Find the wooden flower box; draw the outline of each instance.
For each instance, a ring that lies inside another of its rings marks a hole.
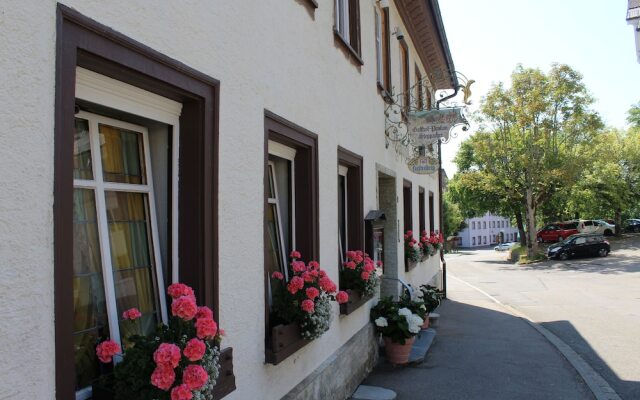
[[[372,295],[365,295],[363,296],[361,292],[356,290],[349,289],[345,291],[349,294],[349,298],[348,303],[340,304],[340,314],[344,315],[348,315],[357,309],[364,304],[370,299],[372,298]]]
[[[270,340],[268,342],[265,356],[266,362],[276,365],[309,343],[311,340],[301,338],[299,326],[295,323],[284,325],[278,325],[272,328]]]
[[[418,265],[418,262],[405,258],[405,272],[411,271],[413,269]]]

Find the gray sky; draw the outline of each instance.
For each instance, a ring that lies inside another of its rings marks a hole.
[[[449,44],[456,69],[474,81],[471,111],[475,109],[492,84],[499,81],[508,82],[511,73],[518,63],[547,71],[553,62],[566,63],[583,74],[586,85],[596,99],[594,109],[600,113],[607,125],[618,127],[626,127],[626,113],[631,105],[640,101],[640,65],[636,60],[633,27],[627,24],[625,19],[627,6],[627,0],[439,0]],[[452,160],[462,139],[473,132],[473,128],[468,132],[459,134],[459,138],[443,146],[443,164],[450,178],[456,170]]]

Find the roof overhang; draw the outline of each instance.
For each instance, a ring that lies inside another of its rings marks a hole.
[[[420,58],[426,69],[430,79],[436,90],[454,88],[458,86],[458,82],[445,31],[439,6],[438,0],[395,0],[396,7],[413,42]]]

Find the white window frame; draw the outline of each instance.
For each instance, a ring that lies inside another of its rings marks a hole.
[[[382,76],[383,72],[382,57],[382,35],[381,18],[380,13],[377,8],[374,9],[375,17],[375,31],[376,53],[377,79],[377,82],[382,85],[384,85]]]
[[[105,191],[111,191],[147,194],[148,216],[151,228],[149,232],[151,249],[149,249],[153,256],[156,280],[155,284],[158,289],[157,300],[160,307],[159,316],[163,323],[168,323],[166,299],[162,290],[164,286],[164,278],[160,250],[153,184],[153,180],[148,131],[145,127],[121,121],[84,111],[80,111],[75,117],[88,121],[93,179],[74,179],[74,189],[85,189],[92,190],[94,194],[98,229],[105,300],[109,327],[110,337],[122,347],[115,289],[113,262],[111,256],[111,242],[109,232]],[[146,184],[133,184],[104,181],[101,152],[101,141],[99,131],[100,124],[142,133],[143,157]],[[91,388],[83,388],[76,392],[76,400],[85,399],[91,396]]]
[[[350,0],[335,0],[336,29],[337,31],[347,43],[350,43],[350,36],[349,13],[349,4]]]
[[[348,185],[347,176],[349,171],[348,167],[342,165],[338,165],[338,176],[344,177],[344,211],[343,209],[344,217],[344,226],[345,236],[343,239],[341,232],[341,226],[338,226],[338,231],[339,245],[341,261],[345,263],[345,252],[348,251],[348,198]]]
[[[179,121],[182,109],[181,103],[80,67],[76,67],[75,98],[90,102],[169,125],[172,133],[171,178],[172,183],[171,200],[172,207],[169,211],[171,220],[171,244],[172,264],[171,279],[173,283],[179,282],[179,216],[178,212],[179,196],[179,160],[180,126]],[[98,192],[92,187],[86,187],[87,184],[96,180],[98,176],[102,181],[101,158],[97,141],[90,139],[94,180],[74,180],[74,188],[94,189],[100,239],[100,247],[105,291],[112,290],[114,296],[113,273],[106,278],[105,253],[110,261],[110,252],[105,252],[104,241],[109,241],[107,224],[100,214],[98,207]],[[163,278],[162,260],[159,253],[158,234],[154,197],[148,198],[154,259],[157,270],[158,285],[161,310],[160,315],[164,322],[168,321]],[[128,126],[137,131],[141,129],[146,132],[143,137],[147,178],[148,185],[152,188],[153,183],[148,132],[146,128],[82,111],[76,117],[87,119],[84,115],[96,115],[98,121],[109,121],[109,125],[121,127]],[[116,304],[105,297],[111,338],[120,344],[120,336]],[[91,386],[76,391],[76,400],[89,399],[92,395]],[[130,184],[120,184],[110,183],[103,188],[115,188],[119,185],[126,185],[126,191],[131,190]],[[100,163],[100,170],[96,169],[97,164],[96,156]],[[96,142],[98,154],[92,143]],[[106,237],[102,228],[107,230]],[[103,194],[101,202],[105,201]]]
[[[291,191],[291,242],[292,250],[296,249],[295,212],[295,161],[296,151],[295,149],[275,141],[269,140],[268,143],[268,154],[290,161]],[[278,213],[278,221],[280,238],[282,239],[282,227],[280,217],[279,203],[277,201],[278,198],[277,185],[274,165],[270,160],[268,164],[273,181],[275,198],[269,198],[268,202],[273,205],[272,201],[276,201],[276,209]],[[286,268],[288,255],[284,251],[284,244],[281,239],[282,247],[281,252],[284,258],[283,266],[285,266],[284,274],[287,276]]]

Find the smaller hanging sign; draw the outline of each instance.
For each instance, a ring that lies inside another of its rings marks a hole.
[[[468,123],[462,114],[462,108],[448,108],[450,109],[434,110],[409,113],[407,117],[408,132],[411,142],[415,145],[427,145],[443,137],[448,138],[451,128],[456,125]]]
[[[438,159],[433,157],[425,156],[419,156],[410,160],[407,165],[410,171],[417,174],[433,174],[437,172],[439,167]]]

